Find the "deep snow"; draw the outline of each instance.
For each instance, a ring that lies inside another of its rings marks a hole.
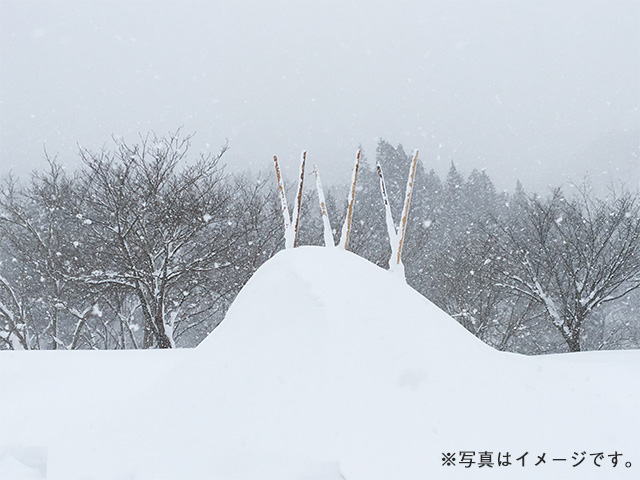
[[[282,251],[260,268],[240,293],[220,326],[195,350],[119,352],[4,352],[0,357],[0,457],[0,476],[17,466],[13,453],[23,447],[45,447],[47,460],[47,478],[62,479],[214,479],[353,479],[499,478],[590,479],[640,478],[640,351],[597,352],[533,357],[497,352],[480,341],[394,275],[350,253],[337,248],[304,247]],[[463,451],[493,451],[493,468],[442,466],[442,453]],[[597,468],[590,453],[614,454],[624,453],[615,469],[607,457]],[[511,452],[511,466],[497,466],[497,452]],[[572,456],[586,451],[587,459],[574,468]],[[529,451],[524,468],[513,459]],[[546,452],[546,464],[533,466],[541,454]]]

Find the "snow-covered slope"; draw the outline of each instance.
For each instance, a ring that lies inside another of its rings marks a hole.
[[[0,412],[16,412],[26,400],[30,411],[0,430],[0,456],[3,445],[44,446],[47,450],[47,478],[223,479],[349,479],[502,478],[587,479],[640,478],[640,351],[599,352],[531,358],[496,351],[478,341],[457,323],[393,275],[352,254],[334,248],[304,247],[281,252],[260,268],[238,296],[222,324],[193,352],[86,352],[18,352],[0,355]],[[148,371],[160,371],[139,394],[128,390]],[[471,468],[458,464],[461,450],[476,452]],[[478,467],[482,450],[492,452],[493,467]],[[456,466],[443,466],[443,454],[455,452]],[[498,466],[498,452],[511,454],[509,466]],[[68,370],[48,371],[61,357]],[[52,411],[48,397],[65,399]],[[79,367],[93,380],[83,386]],[[593,454],[602,452],[605,457],[596,468]],[[622,453],[616,468],[608,455]],[[515,459],[527,452],[524,465]],[[584,452],[585,461],[573,468]],[[545,463],[535,464],[544,452]]]

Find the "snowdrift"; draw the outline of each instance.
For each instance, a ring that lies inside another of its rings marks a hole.
[[[0,472],[16,471],[20,447],[40,447],[46,451],[46,475],[29,463],[24,478],[81,479],[423,479],[427,478],[590,479],[640,478],[640,351],[604,352],[528,357],[496,351],[477,340],[451,318],[390,273],[350,253],[334,248],[303,247],[281,252],[260,268],[240,293],[220,326],[196,350],[160,352],[13,352],[0,355],[0,409],[8,420],[0,429]],[[475,452],[470,468],[459,463],[461,450]],[[481,452],[492,452],[492,466],[478,467]],[[510,455],[510,465],[498,465],[498,452]],[[446,467],[443,455],[455,452],[456,463]],[[608,455],[622,452],[616,468]],[[592,452],[605,455],[597,468]],[[534,465],[544,453],[545,462]],[[523,462],[515,460],[527,452]]]

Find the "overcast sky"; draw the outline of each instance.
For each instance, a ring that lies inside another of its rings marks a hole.
[[[77,165],[77,143],[94,150],[110,144],[112,134],[132,141],[149,130],[162,134],[180,127],[195,134],[193,151],[216,150],[228,139],[231,147],[225,158],[231,168],[272,169],[271,155],[281,156],[285,171],[293,178],[300,151],[307,148],[310,161],[317,162],[328,182],[348,181],[352,159],[359,143],[372,159],[378,137],[420,151],[423,164],[443,175],[452,160],[467,175],[472,168],[485,168],[499,187],[512,189],[517,177],[531,190],[582,178],[588,172],[599,185],[622,179],[640,185],[640,2],[613,1],[399,2],[228,2],[0,1],[0,174],[12,170],[21,175],[43,166],[43,148],[70,166]]]

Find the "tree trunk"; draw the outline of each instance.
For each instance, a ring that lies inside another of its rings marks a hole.
[[[172,345],[170,340],[168,336],[163,332],[158,332],[158,347],[162,349],[168,349],[172,348]]]
[[[580,338],[580,328],[572,328],[570,334],[571,335],[563,335],[568,346],[570,352],[577,352],[581,351]]]
[[[581,351],[581,349],[579,339],[573,338],[576,336],[572,335],[571,337],[566,339],[568,345],[571,352],[577,352]]]

